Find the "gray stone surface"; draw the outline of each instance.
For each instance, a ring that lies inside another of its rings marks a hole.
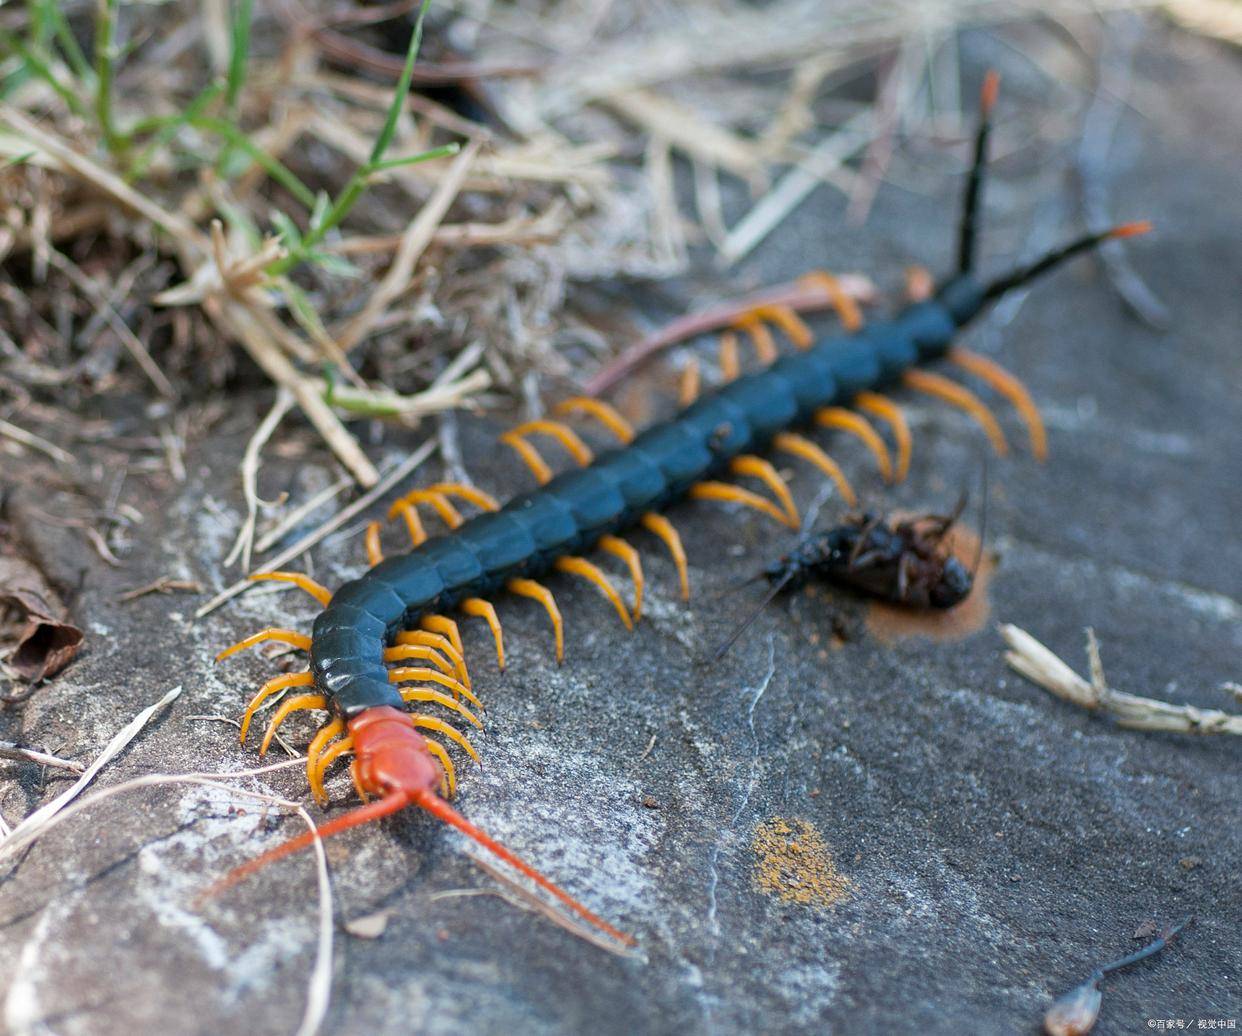
[[[1104,959],[1132,950],[1138,925],[1194,913],[1200,920],[1164,957],[1108,981],[1100,1034],[1145,1032],[1147,1019],[1242,1016],[1237,743],[1134,733],[1066,707],[1006,671],[990,625],[962,642],[881,642],[866,635],[825,653],[835,613],[856,614],[858,605],[818,596],[771,608],[723,663],[708,669],[702,659],[754,598],[722,591],[789,541],[758,518],[698,504],[677,508],[697,591],[688,607],[677,598],[672,567],[649,541],[647,616],[631,637],[593,590],[553,580],[568,619],[568,660],[554,665],[546,622],[530,602],[502,602],[512,666],[498,675],[485,634],[468,627],[477,690],[489,705],[484,774],[463,771],[460,808],[641,941],[642,961],[614,958],[486,892],[498,887],[463,854],[459,837],[412,815],[345,836],[330,846],[338,922],[386,909],[388,928],[374,941],[338,932],[329,1027],[333,1032],[1033,1032],[1047,1003]],[[1025,378],[1050,419],[1052,462],[1041,468],[1024,453],[993,465],[989,541],[1001,556],[991,591],[992,618],[1019,623],[1080,667],[1084,625],[1096,627],[1116,687],[1204,706],[1230,707],[1221,682],[1241,678],[1242,487],[1237,457],[1242,381],[1237,241],[1242,239],[1242,76],[1234,53],[1154,29],[1137,61],[1137,107],[1119,127],[1110,191],[1119,218],[1155,217],[1160,233],[1133,246],[1134,263],[1171,306],[1173,328],[1158,334],[1129,319],[1089,261],[1039,286],[1006,325],[995,319],[969,336]],[[0,876],[0,1027],[14,1033],[283,1033],[297,1028],[314,947],[315,882],[309,857],[292,859],[200,908],[191,901],[209,880],[297,829],[219,794],[188,788],[150,789],[104,804],[55,831]],[[116,593],[164,574],[223,585],[222,559],[241,513],[235,466],[262,399],[239,398],[225,427],[191,444],[184,486],[130,480],[125,497],[148,515],[119,572],[105,568],[65,529],[33,529],[43,564],[74,584],[90,647],[69,670],[3,719],[7,735],[89,759],[130,716],[178,683],[185,694],[101,779],[254,765],[229,726],[193,716],[237,713],[250,688],[274,670],[257,656],[213,667],[218,646],[271,622],[308,628],[314,609],[302,595],[252,592],[200,624],[189,619],[200,598],[152,596],[121,606]],[[868,225],[846,229],[839,200],[822,191],[733,278],[737,288],[790,276],[812,263],[892,275],[905,260],[946,261],[957,181],[901,157]],[[1000,162],[985,247],[993,263],[1073,228],[1065,154],[1030,147]],[[910,400],[918,437],[911,480],[883,498],[862,453],[845,443],[839,454],[871,498],[892,506],[941,507],[977,477],[979,438],[964,417]],[[812,823],[829,846],[849,894],[828,908],[784,901],[756,887],[753,832],[774,816]],[[515,464],[492,455],[496,419],[462,422],[465,458],[479,484],[504,494],[524,485]],[[0,804],[12,822],[65,784],[34,767],[0,762]],[[315,572],[329,584],[359,571],[360,538],[333,540],[315,553]],[[300,463],[269,459],[270,488],[305,494],[328,470],[318,454]],[[303,777],[293,769],[244,785],[304,799]],[[1041,105],[1016,76],[1006,109]],[[817,482],[801,470],[793,488],[803,506],[817,496]],[[394,453],[422,437],[390,435]],[[337,810],[350,791],[336,778]]]

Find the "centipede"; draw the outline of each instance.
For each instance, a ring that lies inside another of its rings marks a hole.
[[[266,571],[251,578],[292,582],[322,605],[310,633],[267,627],[219,653],[220,660],[263,642],[278,641],[306,654],[308,668],[269,679],[252,697],[240,722],[243,745],[258,710],[279,698],[259,747],[265,753],[282,724],[295,713],[312,712],[325,717],[307,748],[306,775],[314,799],[326,805],[325,774],[336,761],[351,755],[350,772],[362,804],[319,827],[323,838],[415,806],[456,829],[530,879],[581,921],[626,944],[630,939],[455,810],[457,751],[478,762],[480,755],[457,724],[481,725],[458,621],[469,616],[488,625],[499,668],[505,667],[504,636],[493,597],[502,591],[539,602],[551,622],[556,660],[564,658],[564,626],[557,600],[541,578],[558,572],[588,580],[604,594],[627,629],[641,618],[645,577],[638,549],[621,534],[635,530],[660,540],[676,566],[682,599],[690,598],[686,552],[667,511],[681,500],[731,501],[796,530],[801,520],[788,485],[764,453],[784,455],[819,470],[852,506],[857,496],[841,467],[809,434],[814,429],[843,432],[864,442],[886,482],[901,481],[909,469],[913,439],[902,407],[882,390],[905,389],[955,405],[979,423],[999,455],[1008,449],[1000,424],[987,404],[964,384],[928,367],[943,363],[976,377],[1013,405],[1026,423],[1032,453],[1043,460],[1047,436],[1027,388],[994,361],[954,343],[960,332],[997,300],[1104,242],[1149,231],[1146,221],[1090,233],[988,281],[976,275],[976,249],[988,140],[1000,79],[992,72],[984,80],[971,166],[966,178],[955,271],[910,298],[893,317],[867,322],[830,273],[809,274],[831,297],[842,331],[820,341],[788,307],[766,306],[745,314],[720,337],[721,385],[701,392],[696,365],[686,366],[677,414],[638,433],[608,402],[588,396],[565,399],[546,418],[523,423],[500,436],[527,466],[539,486],[503,504],[473,484],[440,482],[409,492],[393,503],[387,518],[404,522],[411,546],[400,555],[383,556],[380,521],[370,523],[365,536],[370,569],[332,592],[302,572]],[[565,419],[592,418],[618,442],[598,456]],[[621,560],[633,584],[628,601],[588,554],[594,549]],[[532,441],[540,436],[557,440],[579,466],[556,475]],[[311,843],[311,833],[279,846],[235,871],[238,878]],[[763,366],[753,374],[740,371],[739,335],[747,335]],[[447,529],[429,536],[423,518],[430,508]],[[728,479],[755,479],[770,496]],[[790,341],[788,350],[777,347],[773,326]],[[873,421],[888,427],[892,453]]]

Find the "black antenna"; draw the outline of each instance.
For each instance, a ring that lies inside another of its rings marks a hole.
[[[773,585],[763,599],[722,645],[716,649],[709,660],[707,665],[713,665],[721,659],[741,636],[754,622],[771,601],[779,594],[795,575],[797,570],[792,567],[789,572]]]
[[[965,188],[961,226],[959,231],[958,272],[963,274],[971,271],[974,264],[979,209],[986,163],[987,143],[991,128],[991,114],[997,98],[999,87],[999,74],[994,70],[989,70],[986,74],[981,92],[979,124],[976,133],[973,160]]]
[[[1019,267],[989,283],[984,289],[983,300],[989,302],[1045,273],[1071,258],[1096,247],[1105,241],[1135,236],[1149,232],[1153,226],[1148,220],[1119,225],[1100,233],[1088,234],[1057,249],[1028,265]]]
[[[982,495],[980,514],[980,525],[975,557],[971,569],[971,582],[973,587],[974,580],[978,573],[985,547],[989,496],[988,462],[986,451],[982,455],[981,489]]]

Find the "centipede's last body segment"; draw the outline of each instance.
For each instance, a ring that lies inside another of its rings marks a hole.
[[[309,670],[269,681],[248,708],[242,735],[262,701],[288,686],[307,691],[282,703],[269,728],[265,746],[284,717],[301,709],[324,710],[329,718],[311,744],[307,767],[311,787],[322,800],[325,767],[342,754],[355,753],[354,779],[360,793],[380,799],[324,827],[327,834],[415,803],[464,830],[469,826],[445,802],[456,780],[446,748],[424,732],[439,733],[474,755],[468,740],[441,718],[407,711],[413,702],[430,702],[477,723],[462,699],[476,703],[452,611],[483,618],[491,627],[500,664],[505,664],[501,628],[489,597],[504,589],[541,601],[555,624],[558,658],[562,652],[561,616],[550,591],[535,580],[554,570],[585,576],[603,589],[627,625],[641,613],[642,572],[636,549],[618,534],[640,525],[663,540],[679,565],[683,594],[688,594],[684,554],[664,511],[683,498],[735,500],[796,527],[798,514],[779,474],[758,454],[777,450],[803,459],[834,479],[852,504],[852,491],[836,464],[799,429],[828,426],[861,436],[875,452],[885,475],[900,478],[908,464],[910,436],[899,408],[879,391],[903,384],[958,404],[982,422],[999,451],[1004,442],[989,412],[967,388],[922,368],[949,358],[1014,401],[1027,419],[1035,454],[1044,452],[1043,430],[1025,389],[991,362],[953,346],[956,335],[998,297],[1106,239],[1140,233],[1147,225],[1133,224],[1090,235],[995,280],[983,281],[974,272],[975,235],[988,120],[997,82],[989,76],[961,231],[958,269],[925,298],[912,303],[891,318],[863,325],[845,303],[838,308],[848,331],[813,345],[790,313],[756,314],[781,324],[801,349],[686,405],[674,417],[635,436],[621,416],[597,399],[568,400],[560,410],[594,415],[622,440],[621,446],[595,457],[569,427],[557,421],[530,422],[503,437],[529,465],[542,486],[501,506],[476,487],[444,483],[406,495],[389,516],[403,515],[416,546],[400,556],[381,558],[377,525],[367,537],[373,568],[333,593],[294,573],[265,573],[299,583],[325,604],[309,636],[287,630],[264,630],[223,654],[265,640],[281,640],[309,652]],[[628,608],[604,574],[582,555],[596,546],[624,560],[634,580],[634,605]],[[554,476],[525,436],[554,434],[585,466]],[[853,407],[888,421],[898,448],[895,464],[871,425]],[[451,530],[427,539],[416,507],[430,504]],[[730,474],[761,479],[777,502],[722,480]],[[586,919],[617,935],[541,877],[535,878]],[[465,521],[449,498],[465,499],[483,512]]]

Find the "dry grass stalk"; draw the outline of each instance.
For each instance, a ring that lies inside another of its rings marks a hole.
[[[362,495],[323,524],[274,558],[269,560],[256,571],[274,571],[303,554],[325,537],[365,510],[416,470],[435,448],[434,441],[428,440]],[[255,585],[249,578],[243,578],[215,596],[195,612],[195,619],[201,619],[222,604]]]
[[[278,392],[276,400],[248,442],[241,462],[241,477],[247,513],[234,544],[223,563],[226,568],[241,558],[243,570],[249,570],[258,511],[260,504],[257,491],[257,477],[262,449],[294,403],[292,395],[282,387]]]
[[[470,144],[458,154],[437,186],[436,191],[411,222],[403,235],[395,257],[385,277],[372,293],[360,313],[347,324],[337,337],[343,351],[348,352],[367,336],[373,326],[394,301],[408,290],[416,265],[461,187],[466,175],[478,155],[479,144]]]
[[[1188,705],[1178,706],[1154,699],[1114,690],[1106,684],[1096,638],[1093,629],[1087,628],[1087,650],[1090,669],[1090,680],[1082,678],[1057,656],[1027,632],[1013,625],[1003,624],[998,628],[1009,649],[1005,655],[1006,662],[1017,672],[1061,699],[1090,711],[1113,715],[1121,726],[1132,729],[1197,734],[1225,734],[1242,735],[1242,716]]]

